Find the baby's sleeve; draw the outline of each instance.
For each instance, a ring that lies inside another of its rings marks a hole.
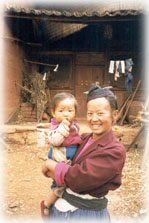
[[[63,142],[65,138],[69,135],[69,132],[70,128],[68,126],[64,125],[62,124],[63,123],[59,124],[58,128],[54,129],[55,130],[50,130],[49,134],[48,135],[49,143],[54,146],[60,146]]]

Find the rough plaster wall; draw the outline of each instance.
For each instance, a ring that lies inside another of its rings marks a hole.
[[[20,88],[14,83],[19,82],[17,83],[22,84],[22,72],[24,68],[22,61],[23,55],[23,51],[18,44],[18,42],[11,40],[6,37],[12,37],[6,25],[5,24],[3,34],[4,38],[4,42],[3,61],[3,75],[4,87],[4,91],[3,96],[4,94],[4,99],[3,114],[4,122],[7,122],[17,109],[19,105],[20,99]]]

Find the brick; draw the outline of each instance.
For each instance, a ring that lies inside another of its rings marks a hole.
[[[22,115],[25,116],[31,116],[31,112],[22,112]]]
[[[38,120],[34,118],[29,117],[31,118],[27,117],[29,118],[23,118],[23,121],[36,122]]]
[[[31,115],[35,115],[36,117],[37,113],[38,112],[33,111],[32,110]]]
[[[34,109],[31,107],[21,107],[21,111],[32,111]]]
[[[21,103],[21,107],[32,107],[32,104],[30,103]]]

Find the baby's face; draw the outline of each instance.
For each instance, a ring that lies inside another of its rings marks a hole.
[[[71,99],[65,99],[63,100],[58,103],[57,104],[54,112],[53,113],[53,117],[58,121],[56,122],[61,122],[65,119],[66,119],[71,122],[72,121],[74,120],[75,116],[75,102]]]

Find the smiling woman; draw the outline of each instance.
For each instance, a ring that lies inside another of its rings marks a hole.
[[[62,162],[58,163],[52,160],[48,159],[45,164],[50,176],[55,179],[56,183],[59,185],[65,185],[66,188],[62,196],[54,204],[50,211],[49,220],[52,219],[52,223],[55,220],[67,221],[75,220],[80,221],[84,220],[90,222],[90,221],[99,222],[110,222],[110,217],[107,208],[107,200],[106,196],[110,190],[116,190],[121,184],[122,170],[124,165],[126,152],[123,146],[115,137],[112,131],[112,124],[115,120],[117,116],[117,103],[115,95],[107,88],[102,88],[97,85],[91,87],[87,96],[87,118],[89,126],[93,133],[85,133],[81,135],[82,141],[81,145],[79,146],[75,155],[72,161],[72,165]]]
[[[93,139],[99,139],[111,130],[112,123],[116,121],[118,113],[117,108],[116,99],[107,88],[104,93],[104,94],[108,96],[109,97],[103,97],[103,90],[99,90],[101,89],[97,86],[90,90],[87,100],[88,101],[87,106],[87,120],[90,128],[91,128],[93,135]],[[115,106],[112,107],[111,104],[114,104],[115,101]],[[94,93],[92,92],[94,89]],[[111,100],[110,98],[111,96]]]
[[[110,131],[112,123],[117,113],[116,111],[112,111],[109,102],[104,98],[98,98],[93,100],[92,100],[88,102],[87,108],[88,110],[87,115],[87,119],[89,126],[91,129],[93,133],[93,139],[98,139],[105,135],[106,133]]]

